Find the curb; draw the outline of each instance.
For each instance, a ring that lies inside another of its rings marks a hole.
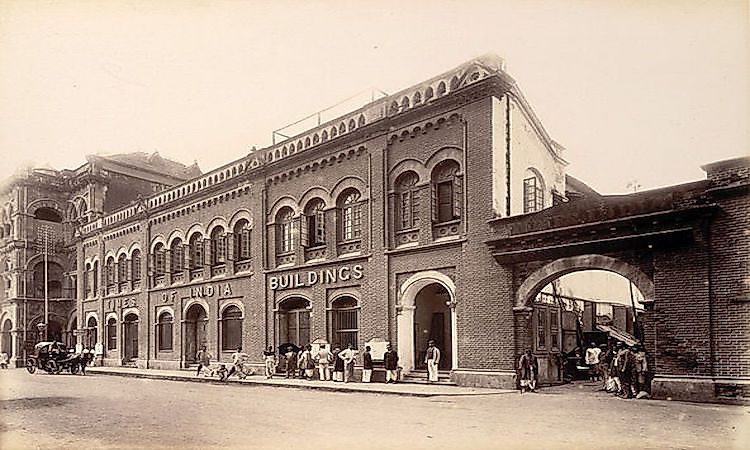
[[[287,384],[250,380],[246,380],[232,379],[224,382],[211,378],[194,377],[188,376],[139,373],[108,371],[100,371],[90,367],[86,372],[93,374],[146,379],[201,383],[206,383],[218,385],[225,385],[229,384],[243,386],[250,386],[273,387],[297,389],[318,390],[333,392],[374,394],[379,395],[391,395],[424,398],[443,396],[461,396],[494,395],[503,394],[514,391],[502,392],[472,393],[446,393],[424,392],[395,391],[360,389],[343,386],[310,385],[300,384]]]
[[[421,398],[459,396],[492,395],[506,394],[515,391],[476,393],[469,392],[457,393],[418,392],[360,389],[339,385],[333,386],[302,384],[290,384],[267,382],[260,380],[243,380],[233,379],[226,382],[211,378],[195,377],[189,376],[123,372],[107,371],[100,371],[95,368],[90,368],[86,371],[92,374],[157,380],[180,381],[186,383],[206,383],[218,385],[252,386],[273,387],[292,389],[301,389],[318,390],[331,392],[354,393],[385,395],[394,395],[404,397],[417,397]]]

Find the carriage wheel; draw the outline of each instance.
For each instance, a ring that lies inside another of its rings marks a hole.
[[[69,368],[70,373],[74,375],[78,373],[79,369],[79,364],[75,363],[74,363],[70,365]]]
[[[46,372],[51,373],[57,373],[58,371],[58,365],[55,360],[50,360],[46,363],[44,368]]]
[[[34,358],[30,357],[26,359],[26,370],[31,374],[35,373],[36,369],[36,362]]]

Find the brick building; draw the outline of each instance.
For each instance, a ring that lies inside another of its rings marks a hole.
[[[500,260],[491,242],[514,235],[501,224],[516,217],[533,217],[548,210],[562,211],[598,194],[565,173],[564,149],[551,139],[498,58],[484,56],[442,74],[204,174],[153,155],[93,157],[79,170],[47,173],[36,171],[10,179],[2,190],[2,257],[4,286],[0,321],[4,346],[19,363],[25,343],[39,338],[36,326],[42,316],[35,243],[39,225],[53,226],[56,245],[52,253],[60,276],[47,284],[51,293],[60,282],[61,297],[51,296],[49,334],[91,347],[99,342],[104,364],[173,369],[190,366],[201,343],[224,362],[239,344],[260,366],[262,350],[270,345],[320,343],[363,346],[371,342],[377,358],[387,340],[397,347],[405,373],[420,370],[427,340],[435,339],[443,352],[441,366],[460,385],[513,386],[517,354],[531,332],[518,307],[519,269]],[[730,235],[747,219],[747,161],[731,194]],[[747,329],[747,284],[727,305]],[[750,363],[746,352],[731,363],[743,381]],[[738,280],[742,273],[734,270],[715,278]],[[746,249],[748,236],[738,237]]]

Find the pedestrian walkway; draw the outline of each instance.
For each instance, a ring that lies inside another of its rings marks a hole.
[[[234,385],[267,386],[290,388],[323,390],[327,391],[369,393],[421,397],[494,395],[512,393],[517,391],[510,390],[464,387],[449,385],[435,385],[411,383],[386,384],[382,383],[363,383],[355,382],[347,383],[327,381],[278,378],[268,379],[261,375],[252,375],[243,380],[233,377],[229,379],[228,383]],[[195,373],[182,370],[167,370],[145,369],[126,367],[87,367],[87,374],[97,374],[141,378],[191,382],[198,382],[224,384],[216,378],[209,378],[195,375]]]

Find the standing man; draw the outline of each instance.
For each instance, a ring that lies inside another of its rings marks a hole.
[[[520,379],[521,393],[527,392],[525,390],[530,390],[531,392],[535,392],[538,370],[538,363],[537,359],[533,354],[531,349],[527,349],[525,353],[520,357],[518,366],[520,374]]]
[[[200,376],[202,368],[205,368],[210,374],[210,362],[211,356],[207,349],[205,344],[202,344],[199,350],[196,355],[196,359],[198,363],[198,366],[196,376]]]
[[[275,371],[275,367],[276,363],[275,353],[273,349],[273,346],[269,345],[268,350],[263,352],[265,367],[265,374],[267,379],[271,379]]]
[[[623,398],[633,398],[632,387],[634,368],[634,358],[633,354],[628,346],[624,345],[618,355],[617,363],[621,387],[619,395]]]
[[[648,369],[646,355],[641,345],[637,345],[633,347],[634,357],[634,370],[635,374],[634,381],[634,387],[633,391],[638,399],[647,394],[646,377],[646,373]]]
[[[344,363],[343,370],[343,382],[348,383],[353,377],[353,373],[354,365],[356,357],[356,352],[353,348],[353,344],[349,343],[346,349],[342,351],[337,356],[342,359]]]
[[[330,381],[331,375],[329,369],[329,363],[333,360],[333,356],[326,346],[326,344],[321,344],[318,352],[315,358],[317,360],[319,372],[319,379],[322,381]]]
[[[435,340],[429,340],[427,349],[425,357],[425,363],[427,364],[428,374],[428,383],[438,382],[438,367],[440,359],[440,351],[435,345]]]
[[[387,350],[384,354],[384,364],[386,371],[386,384],[391,383],[396,383],[398,379],[398,363],[399,357],[396,351],[393,349],[391,344],[387,344]]]
[[[594,342],[591,342],[585,354],[585,362],[589,369],[589,376],[592,381],[596,380],[599,375],[599,358],[601,351]]]
[[[371,379],[373,368],[372,356],[370,352],[371,350],[370,346],[366,346],[363,355],[363,362],[362,383],[370,383]]]
[[[313,377],[315,364],[311,352],[312,348],[310,344],[307,344],[304,349],[301,355],[299,363],[299,367],[303,370],[303,377],[308,380],[312,380]]]

